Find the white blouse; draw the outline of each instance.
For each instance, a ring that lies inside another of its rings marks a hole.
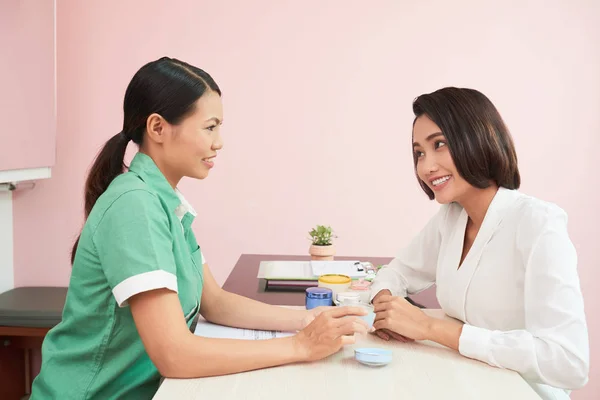
[[[383,289],[389,289],[395,297],[414,294],[426,289],[435,283],[437,287],[437,299],[446,314],[465,323],[459,342],[459,352],[464,356],[482,361],[494,366],[514,370],[520,373],[543,399],[568,399],[570,390],[584,386],[588,382],[589,360],[589,342],[582,295],[577,270],[577,254],[567,232],[567,214],[557,206],[511,190],[500,188],[492,201],[474,243],[459,268],[468,216],[463,208],[457,204],[444,205],[419,234],[388,266],[380,270],[372,286],[372,297]]]

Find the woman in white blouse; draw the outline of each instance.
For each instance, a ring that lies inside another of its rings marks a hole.
[[[379,272],[372,288],[376,317],[374,328],[379,336],[387,340],[391,337],[401,340],[431,340],[456,350],[467,357],[519,372],[543,399],[567,399],[571,390],[584,386],[588,382],[589,359],[588,335],[577,269],[577,254],[567,232],[567,215],[560,207],[518,192],[520,179],[513,141],[498,111],[486,96],[473,89],[445,88],[417,98],[414,102],[413,142],[415,169],[419,183],[428,196],[442,204],[440,210],[390,264]],[[406,295],[420,292],[436,283],[437,297],[444,312],[455,320],[440,320],[429,317],[404,299]]]

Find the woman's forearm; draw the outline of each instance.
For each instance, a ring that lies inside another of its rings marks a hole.
[[[263,303],[241,296],[225,291],[221,291],[217,301],[212,301],[210,307],[201,310],[205,319],[213,323],[229,326],[233,326],[241,328],[270,330],[293,331],[302,329],[302,321],[305,314],[305,310],[297,310]]]
[[[167,289],[158,289],[135,295],[129,299],[132,314],[137,330],[148,355],[162,376],[178,378],[189,378],[222,375],[292,363],[322,359],[338,351],[345,344],[353,342],[355,332],[366,333],[366,324],[355,316],[364,315],[364,309],[356,307],[343,307],[333,308],[318,315],[312,323],[293,336],[283,338],[260,340],[241,340],[210,338],[193,335],[186,323],[179,299],[177,294]],[[216,321],[225,322],[233,316],[243,315],[244,307],[239,314],[231,310],[236,306],[243,306],[255,302],[234,300],[221,302],[230,306],[222,308],[224,317]],[[205,310],[217,310],[209,299],[221,300],[218,293],[213,293],[204,304]],[[252,308],[255,313],[265,313],[266,320],[271,307]],[[243,321],[262,318],[251,318],[243,317]],[[273,305],[273,311],[279,311]],[[275,324],[270,327],[280,328]],[[272,314],[271,318],[278,318]],[[356,318],[344,318],[349,316]]]
[[[429,325],[426,335],[426,339],[443,345],[457,351],[459,350],[459,342],[462,331],[463,324],[458,321],[440,319],[430,316]]]
[[[304,355],[296,344],[294,337],[263,340],[239,340],[206,338],[188,334],[183,342],[173,347],[172,355],[167,363],[157,366],[162,376],[169,378],[195,378],[230,374],[270,367],[304,361]]]

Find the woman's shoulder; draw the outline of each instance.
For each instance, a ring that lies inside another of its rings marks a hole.
[[[104,193],[99,197],[88,218],[89,221],[97,224],[105,217],[107,213],[117,215],[122,214],[124,218],[137,210],[144,209],[162,209],[161,204],[157,193],[146,183],[133,173],[125,172],[114,179]]]
[[[543,200],[536,197],[519,192],[516,192],[516,200],[511,208],[512,213],[523,222],[526,222],[538,226],[542,226],[550,222],[557,220],[562,220],[566,222],[567,214],[565,210],[555,203]]]
[[[551,230],[567,230],[568,216],[565,210],[555,203],[540,199],[536,197],[519,192],[514,192],[515,200],[508,209],[509,219],[516,225],[518,235],[521,240],[529,240],[533,241],[545,232]]]

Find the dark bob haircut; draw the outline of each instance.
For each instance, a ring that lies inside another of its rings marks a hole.
[[[426,115],[438,126],[445,137],[453,160],[459,174],[471,185],[481,189],[489,187],[491,182],[508,189],[518,189],[520,185],[520,177],[515,147],[509,131],[496,108],[486,96],[477,90],[463,88],[448,87],[417,97],[413,103],[414,123],[419,117]],[[431,200],[435,197],[431,189],[417,176],[420,185]],[[414,154],[415,173],[418,159]]]

